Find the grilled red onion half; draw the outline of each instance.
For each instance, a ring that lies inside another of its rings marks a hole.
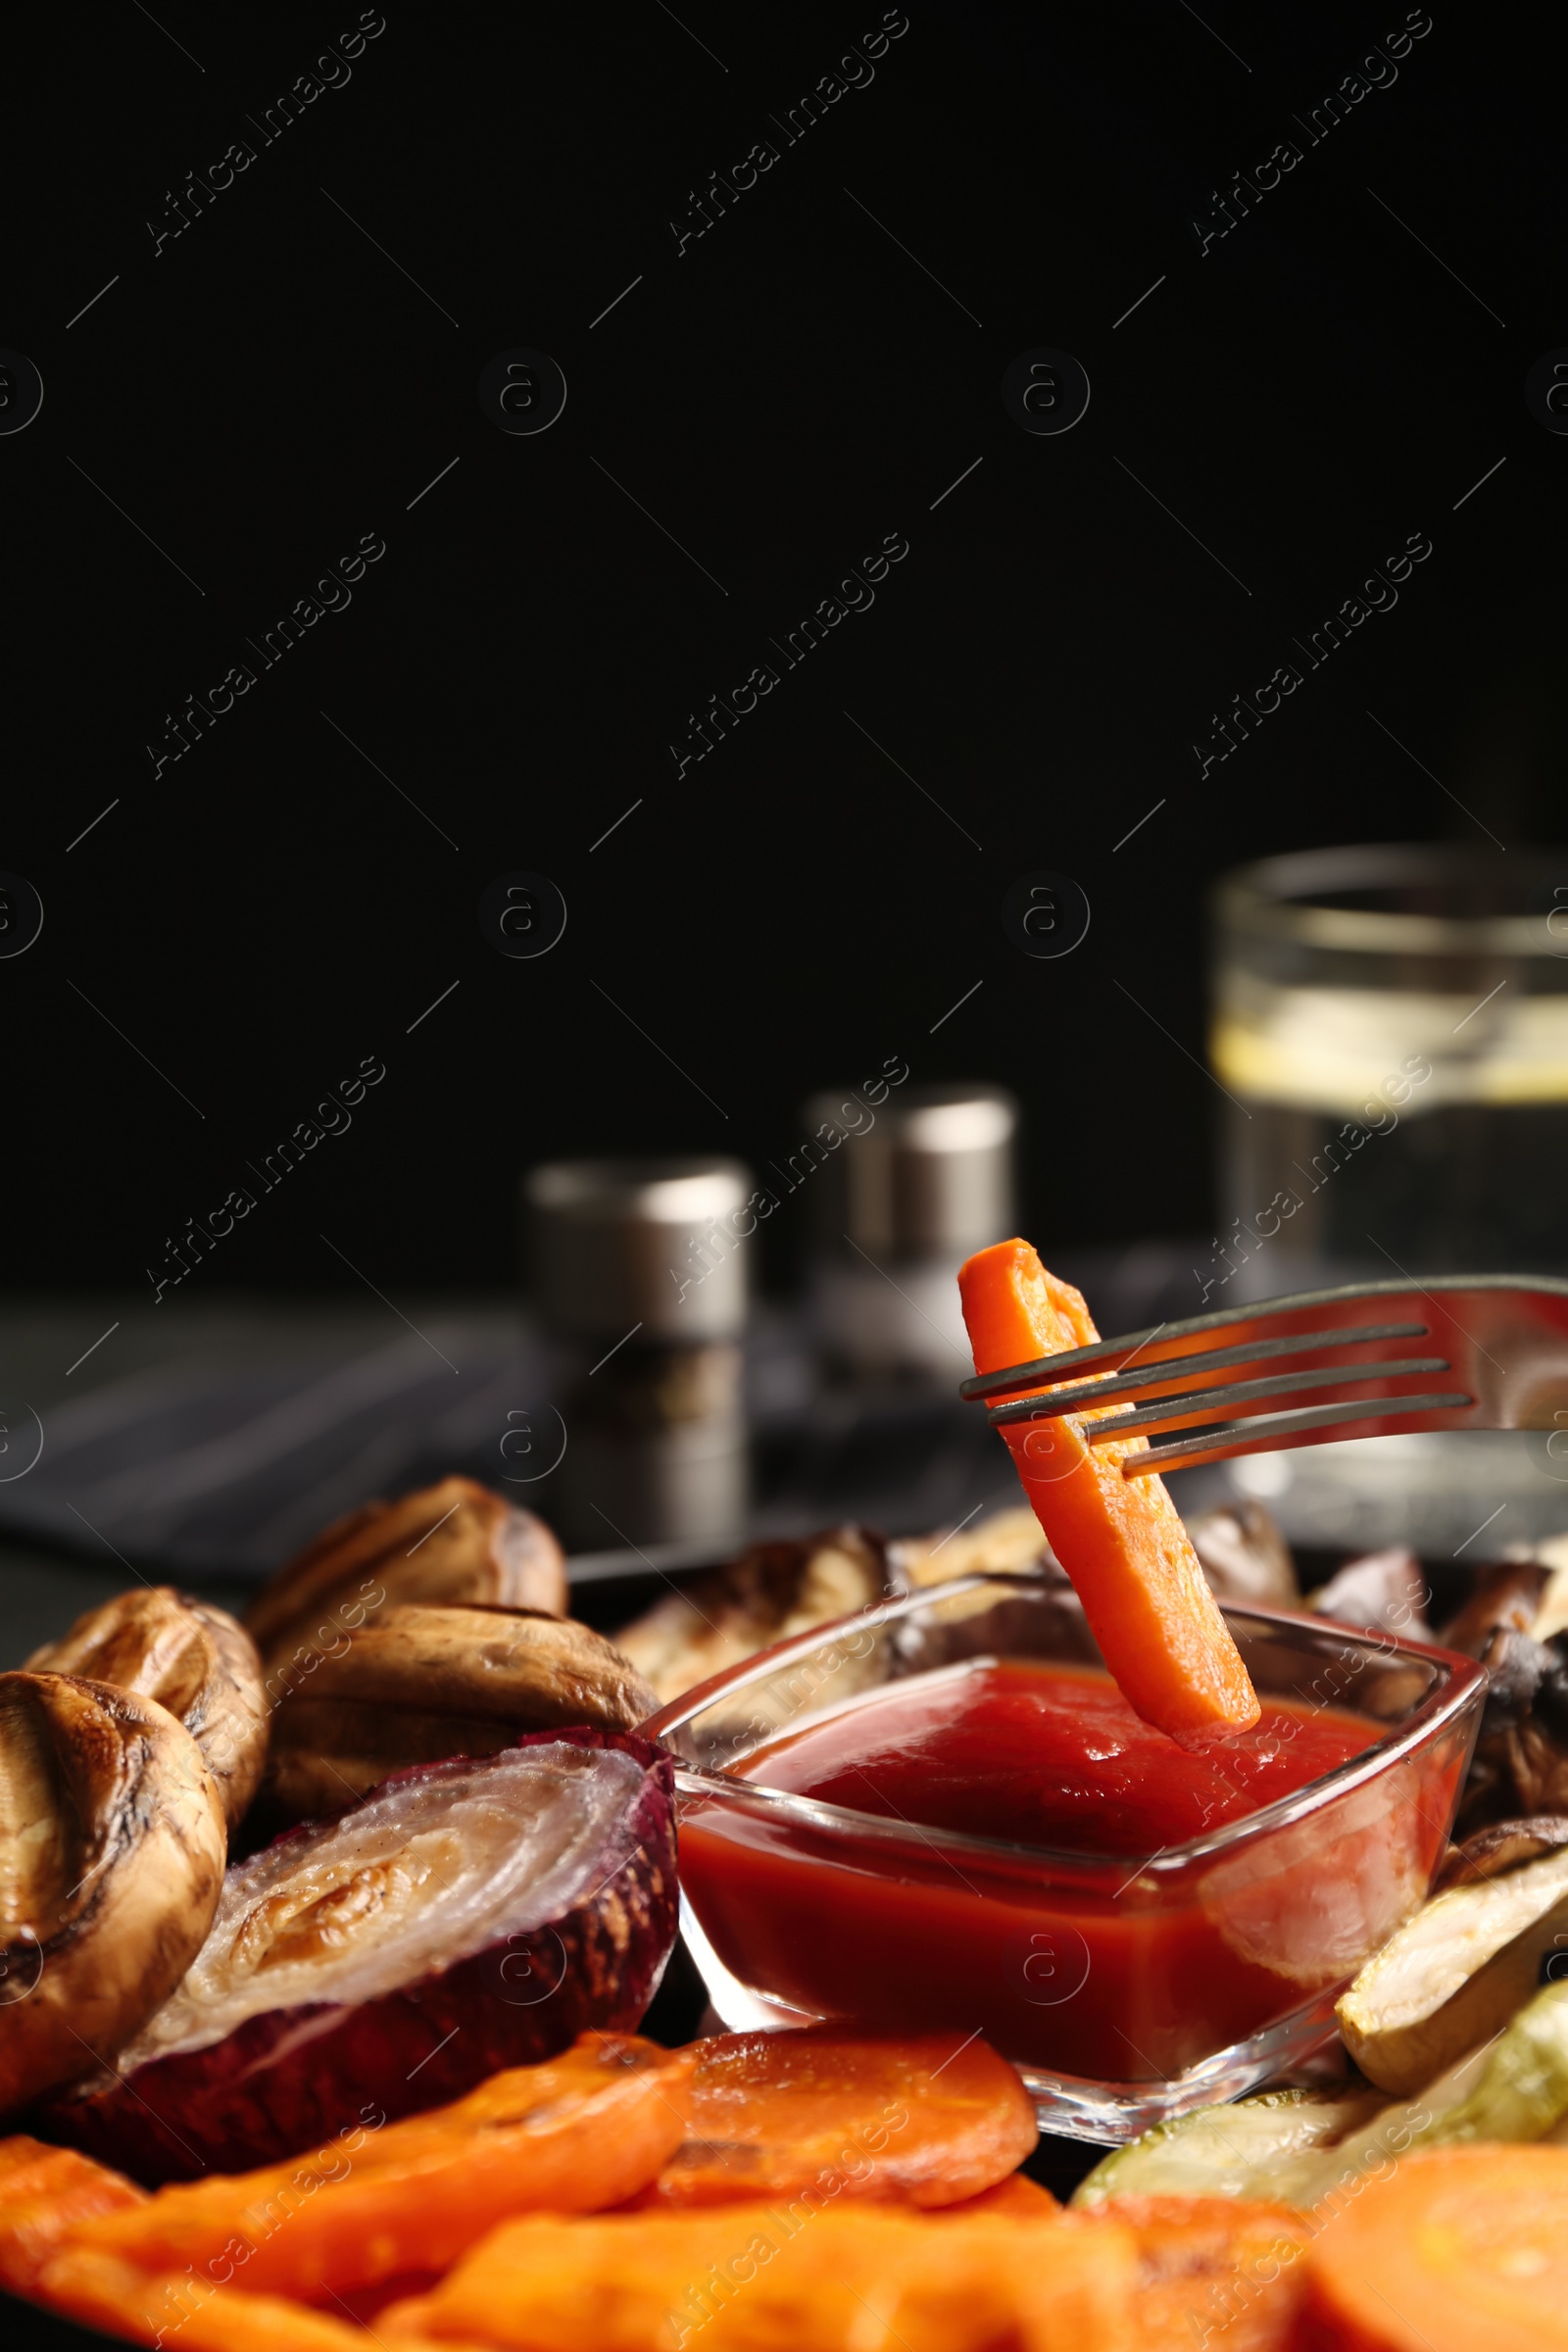
[[[213,1929],[182,1983],[107,2072],[50,2104],[42,2128],[149,2183],[274,2162],[349,2129],[451,2101],[496,2070],[552,2056],[586,2029],[634,2029],[656,1990],[677,1928],[672,1762],[637,1736],[576,1728],[532,1734],[494,1755],[411,1766],[333,1818],[297,1828],[228,1873]]]

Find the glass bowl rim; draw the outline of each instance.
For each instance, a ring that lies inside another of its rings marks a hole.
[[[1306,1817],[1359,1787],[1375,1781],[1429,1742],[1484,1693],[1489,1674],[1478,1662],[1435,1644],[1419,1644],[1285,1610],[1220,1597],[1221,1613],[1299,1638],[1312,1635],[1339,1647],[1354,1644],[1393,1667],[1403,1661],[1439,1669],[1433,1688],[1405,1721],[1346,1762],[1250,1813],[1178,1845],[1141,1856],[1050,1848],[873,1815],[688,1763],[674,1756],[677,1792],[758,1812],[802,1827],[906,1847],[916,1840],[930,1850],[958,1849],[981,1861],[1026,1863],[1080,1874],[1135,1865],[1124,1884],[1176,1874]],[[661,1743],[719,1700],[766,1679],[803,1657],[860,1632],[879,1630],[919,1608],[994,1586],[1022,1598],[1061,1597],[1068,1589],[1052,1577],[979,1569],[936,1585],[890,1596],[769,1645],[698,1684],[636,1726],[638,1736]]]

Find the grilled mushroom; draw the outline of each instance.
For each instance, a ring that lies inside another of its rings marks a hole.
[[[1543,1815],[1492,1824],[1449,1850],[1433,1889],[1434,1894],[1500,1877],[1568,1843],[1568,1814]]]
[[[172,1991],[204,1942],[224,1878],[225,1838],[221,1797],[190,1733],[159,1703],[105,1682],[24,1670],[0,1675],[0,2113],[7,2113],[113,2056]]]
[[[1231,1599],[1289,1607],[1300,1606],[1300,1592],[1292,1551],[1276,1521],[1260,1501],[1249,1497],[1202,1513],[1189,1523],[1188,1531],[1207,1582],[1216,1593]]]
[[[1459,1826],[1466,1831],[1502,1816],[1568,1812],[1568,1631],[1561,1630],[1559,1579],[1546,1565],[1532,1560],[1501,1562],[1484,1571],[1468,1602],[1443,1631],[1444,1643],[1482,1660],[1491,1676],[1475,1756],[1460,1808]]]
[[[827,1622],[884,1596],[887,1549],[881,1538],[860,1527],[850,1525],[805,1540],[757,1544],[733,1562],[664,1599],[615,1636],[617,1647],[654,1689],[662,1704],[726,1667],[789,1636]],[[841,1682],[840,1689],[846,1696],[852,1685]]]
[[[1484,1760],[1501,1765],[1500,1781],[1523,1811],[1555,1813],[1568,1810],[1568,1635],[1557,1635],[1543,1645],[1522,1635],[1497,1634],[1485,1659],[1497,1684],[1490,1693],[1477,1752]]]
[[[656,1710],[656,1694],[633,1667],[605,1638],[580,1624],[535,1611],[458,1606],[404,1605],[384,1608],[333,1656],[322,1656],[274,1708],[265,1794],[269,1805],[283,1820],[316,1819],[358,1797],[403,1765],[499,1752],[525,1732],[582,1725],[616,1733],[628,1731]]]
[[[249,1804],[261,1776],[267,1745],[267,1707],[255,1644],[233,1617],[166,1586],[124,1592],[80,1617],[63,1638],[38,1649],[26,1660],[26,1671],[67,1674],[112,1684],[128,1692],[157,1701],[190,1731],[222,1796],[228,1829],[234,1830]]]
[[[1433,1639],[1423,1613],[1431,1595],[1418,1558],[1405,1547],[1396,1546],[1348,1559],[1329,1581],[1309,1595],[1307,1605],[1314,1613],[1368,1634],[1394,1633],[1404,1639],[1419,1642]]]
[[[1442,1631],[1443,1645],[1478,1659],[1484,1657],[1494,1634],[1500,1629],[1529,1635],[1534,1627],[1543,1593],[1548,1581],[1548,1570],[1533,1560],[1496,1562],[1482,1569],[1467,1601]]]
[[[471,1603],[565,1613],[567,1599],[564,1558],[556,1539],[544,1523],[473,1480],[453,1477],[391,1503],[373,1502],[336,1521],[270,1581],[247,1612],[246,1624],[263,1655],[267,1693],[274,1706],[323,1655],[341,1655],[349,1638],[390,1603]]]
[[[944,1528],[925,1536],[899,1538],[887,1545],[889,1580],[904,1588],[933,1584],[974,1572],[1061,1575],[1034,1511],[1026,1505],[986,1515],[967,1527]]]

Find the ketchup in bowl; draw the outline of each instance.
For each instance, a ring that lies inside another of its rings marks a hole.
[[[758,1750],[741,1769],[749,1779],[865,1812],[1029,1845],[1132,1858],[1174,1847],[1296,1789],[1372,1744],[1381,1728],[1338,1711],[1265,1700],[1258,1725],[1246,1734],[1184,1747],[1143,1722],[1105,1674],[1021,1660],[981,1660],[889,1688],[820,1723]]]
[[[738,1784],[734,1803],[689,1789],[679,1828],[682,1880],[704,1934],[732,1977],[787,2009],[893,2032],[979,2031],[1019,2063],[1116,2083],[1169,2080],[1332,1992],[1424,1897],[1440,1858],[1473,1731],[1473,1710],[1457,1735],[1406,1742],[1382,1765],[1284,1806],[1389,1737],[1390,1724],[1296,1696],[1262,1694],[1262,1718],[1250,1732],[1182,1746],[1139,1719],[1103,1671],[1026,1657],[982,1656],[884,1684],[756,1748],[718,1778]],[[813,1799],[839,1813],[746,1799],[748,1788]]]

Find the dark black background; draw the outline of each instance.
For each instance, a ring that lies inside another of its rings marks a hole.
[[[1565,342],[1559,54],[1540,20],[1436,5],[1430,32],[1253,213],[1200,258],[1187,222],[1352,70],[1404,8],[919,6],[874,71],[792,147],[771,126],[882,13],[613,5],[553,12],[389,8],[351,73],[270,146],[248,127],[357,12],[184,9],[50,17],[15,65],[1,338],[42,368],[44,411],[0,452],[7,551],[6,791],[0,860],[43,893],[44,934],[1,974],[8,1273],[22,1283],[141,1285],[191,1213],[201,1217],[366,1054],[388,1071],[354,1118],[225,1242],[202,1279],[293,1287],[346,1283],[321,1227],[380,1285],[508,1278],[516,1174],[536,1157],[592,1149],[729,1149],[761,1164],[797,1144],[801,1094],[904,1057],[915,1079],[999,1078],[1026,1102],[1030,1229],[1044,1247],[1195,1228],[1209,1214],[1211,1089],[1202,1055],[1205,887],[1250,856],[1334,840],[1486,836],[1434,777],[1509,845],[1559,830],[1559,527],[1568,446],[1530,419],[1522,380],[1540,352]],[[1192,742],[1415,531],[1435,544],[1402,594],[1203,782]],[[667,745],[891,531],[909,556],[712,756],[678,778]],[[183,760],[152,774],[165,722],[372,530],[387,555]],[[1007,884],[1040,865],[1077,877],[1094,907],[1086,943],[1063,962],[1027,961],[1000,928]],[[539,962],[503,960],[477,930],[484,884],[513,867],[553,876],[570,907],[564,940]],[[1062,438],[1026,436],[998,396],[1006,363],[1039,344],[1076,353],[1094,385],[1088,416]],[[570,397],[548,434],[507,438],[478,410],[479,368],[514,344],[554,354]],[[679,257],[668,222],[764,136],[783,149],[773,170]],[[244,136],[257,161],[154,258],[171,192]]]

